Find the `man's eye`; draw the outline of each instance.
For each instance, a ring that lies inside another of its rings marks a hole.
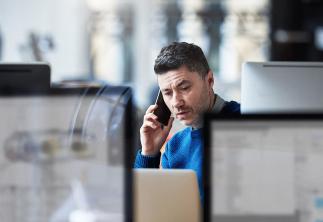
[[[187,90],[191,87],[188,86],[185,86],[185,87],[180,88],[183,90]]]
[[[164,92],[163,95],[166,96],[170,96],[171,94],[171,92]]]

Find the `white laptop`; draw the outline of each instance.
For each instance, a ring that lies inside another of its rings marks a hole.
[[[197,179],[195,172],[192,170],[176,169],[134,169],[134,222],[178,222],[182,221],[189,222],[197,222],[201,221],[201,211],[200,198]]]
[[[323,62],[247,62],[243,64],[241,83],[241,112],[244,113],[323,113],[323,89],[322,85],[323,79]]]

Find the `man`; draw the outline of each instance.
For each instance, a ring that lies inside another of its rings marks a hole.
[[[195,170],[198,179],[200,192],[203,197],[202,186],[202,159],[203,155],[202,138],[202,118],[204,112],[211,111],[221,114],[226,114],[235,115],[240,114],[240,105],[233,101],[227,102],[213,92],[214,78],[207,61],[200,47],[183,42],[175,42],[163,48],[155,61],[154,71],[157,75],[158,84],[166,104],[171,111],[173,115],[170,119],[167,126],[163,126],[157,121],[157,117],[153,113],[156,109],[158,105],[151,105],[147,110],[140,131],[140,137],[142,148],[138,151],[135,162],[135,168],[158,168],[161,160],[161,168],[172,168],[191,169]],[[165,150],[161,158],[160,150],[164,143],[171,129],[174,117],[178,119],[182,123],[188,127],[177,133],[167,142]]]

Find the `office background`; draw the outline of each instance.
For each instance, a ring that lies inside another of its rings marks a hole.
[[[250,0],[246,1],[230,0],[184,0],[180,1],[172,0],[163,1],[159,0],[118,1],[82,0],[63,1],[35,0],[24,1],[20,0],[0,0],[0,62],[11,62],[48,61],[52,67],[52,81],[73,80],[101,80],[116,84],[126,84],[132,86],[135,91],[135,100],[140,108],[145,109],[151,102],[150,93],[156,85],[156,81],[153,71],[153,62],[161,47],[172,41],[184,41],[193,42],[201,46],[206,54],[216,77],[215,89],[226,99],[240,100],[240,78],[241,64],[247,60],[259,61],[278,60],[320,61],[323,57],[323,19],[319,17],[323,9],[323,2],[319,0],[288,0],[284,1],[274,0]]]
[[[125,84],[133,87],[135,95],[134,101],[140,110],[144,110],[152,101],[156,87],[156,78],[153,71],[154,59],[162,47],[173,41],[188,41],[200,45],[205,53],[216,78],[215,90],[226,99],[240,100],[240,76],[242,63],[248,60],[257,61],[320,61],[323,57],[323,19],[320,13],[323,9],[323,0],[250,0],[246,1],[232,0],[184,0],[180,1],[144,0],[133,1],[129,0],[111,0],[107,1],[97,0],[71,0],[67,1],[31,0],[27,1],[19,0],[0,0],[0,62],[9,62],[47,61],[51,64],[52,74],[52,82],[82,80],[101,80],[113,84]]]
[[[153,68],[154,60],[161,48],[173,41],[188,41],[201,46],[207,57],[216,79],[215,89],[224,99],[240,101],[241,64],[246,61],[323,61],[323,0],[317,0],[177,0],[31,0],[0,0],[0,62],[23,62],[44,61],[51,64],[51,79],[53,83],[71,81],[103,81],[108,84],[127,85],[133,88],[135,104],[139,114],[143,113],[149,104],[153,102],[157,86]],[[4,212],[20,203],[13,201],[11,206],[3,200]],[[46,175],[47,171],[41,170],[39,176]],[[62,113],[66,114],[65,106]],[[106,172],[106,167],[100,169]],[[19,210],[18,214],[24,216]]]

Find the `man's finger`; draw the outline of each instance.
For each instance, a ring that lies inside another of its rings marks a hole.
[[[155,129],[159,127],[159,125],[155,123],[147,121],[148,122],[146,122],[142,125],[141,130],[143,132],[147,132],[151,130],[151,129]]]
[[[151,113],[157,108],[157,105],[150,105],[146,111],[146,114]]]
[[[174,119],[174,117],[170,117],[170,118],[166,127],[167,130],[170,130],[172,126]]]
[[[151,121],[157,121],[158,117],[154,114],[153,113],[149,113],[144,116],[144,121],[150,120]]]

